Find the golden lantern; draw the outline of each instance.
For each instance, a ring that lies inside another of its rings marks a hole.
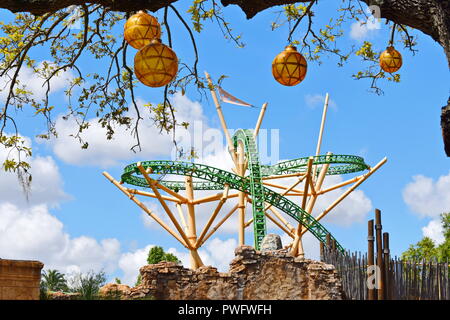
[[[161,39],[153,39],[150,44],[139,50],[134,59],[134,69],[136,76],[140,82],[150,87],[159,87],[164,86],[171,82],[176,75],[178,70],[178,59],[174,51],[169,47],[161,43]]]
[[[389,73],[393,73],[397,71],[401,68],[402,64],[402,57],[400,53],[392,46],[389,46],[380,56],[379,62],[381,67],[384,71]]]
[[[124,28],[124,35],[125,39],[129,45],[136,49],[140,49],[146,45],[150,44],[151,40],[156,38],[157,39],[161,38],[161,27],[157,19],[143,11],[139,11],[139,12],[131,16],[127,21]]]
[[[306,75],[307,71],[307,63],[304,57],[297,50],[295,46],[289,45],[279,54],[275,58],[272,63],[272,73],[276,81],[283,85],[288,86],[294,86],[298,84],[303,81]]]

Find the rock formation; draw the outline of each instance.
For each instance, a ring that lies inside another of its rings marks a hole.
[[[333,266],[317,261],[291,257],[286,250],[268,251],[264,252],[256,251],[251,246],[241,246],[235,250],[235,258],[230,265],[229,273],[219,273],[216,268],[208,266],[201,267],[194,271],[183,267],[173,262],[162,262],[157,264],[144,266],[140,270],[142,281],[140,285],[131,289],[129,294],[122,298],[129,299],[186,299],[190,300],[205,299],[259,300],[263,299],[274,300],[278,299],[301,300],[314,300],[318,299],[335,300],[341,300],[343,296],[341,283]]]

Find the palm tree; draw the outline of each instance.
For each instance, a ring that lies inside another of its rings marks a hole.
[[[60,273],[58,270],[48,270],[43,272],[42,276],[41,287],[45,288],[47,292],[48,291],[67,291],[68,289],[66,279],[65,280],[64,274]]]

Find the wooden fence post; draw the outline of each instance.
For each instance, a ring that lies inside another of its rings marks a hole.
[[[381,212],[379,209],[375,209],[375,224],[376,236],[377,258],[377,265],[378,267],[377,272],[380,271],[377,278],[379,279],[377,290],[377,296],[378,300],[384,300],[384,275],[383,256],[382,235]]]
[[[389,239],[389,233],[385,232],[387,233],[383,233],[383,257],[384,272],[383,277],[384,275],[384,296],[386,300],[390,300],[391,299],[390,290],[390,260]]]
[[[374,225],[374,221],[373,219],[368,221],[368,239],[367,237],[368,243],[368,268],[375,265],[374,256],[374,229],[373,231]],[[376,293],[375,288],[369,288],[368,286],[368,297],[367,295],[368,300],[376,300]],[[367,280],[370,275],[368,271],[367,276]],[[368,280],[366,284],[369,284]]]

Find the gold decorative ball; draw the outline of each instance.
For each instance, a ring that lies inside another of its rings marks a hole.
[[[124,35],[125,39],[129,45],[136,49],[140,49],[147,45],[151,43],[152,39],[157,39],[161,38],[161,27],[157,19],[143,11],[139,11],[139,12],[131,16],[127,21],[124,28]]]
[[[288,86],[294,86],[298,84],[303,81],[306,75],[307,71],[307,63],[305,58],[297,51],[296,47],[290,45],[285,48],[286,49],[276,56],[272,63],[272,73],[276,81],[283,85]]]
[[[385,72],[392,73],[396,72],[401,68],[402,64],[402,57],[400,53],[392,46],[389,46],[380,56],[379,62],[381,67]]]
[[[174,51],[169,47],[161,43],[160,39],[154,39],[151,43],[139,50],[135,57],[134,64],[134,68],[135,74],[139,81],[150,87],[161,87],[166,85],[172,81],[176,75],[178,70],[178,59]]]

